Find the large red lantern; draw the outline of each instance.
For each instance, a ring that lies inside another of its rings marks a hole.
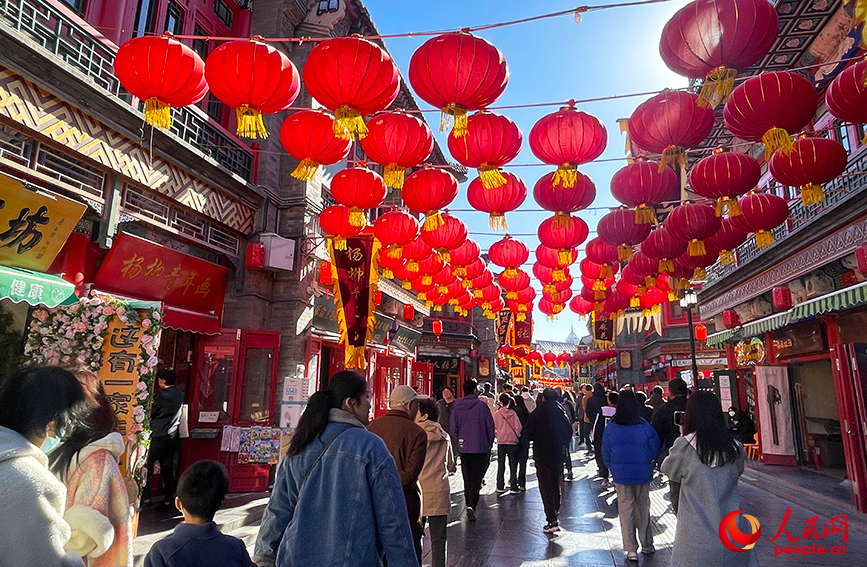
[[[640,250],[633,257],[627,266],[629,268],[637,274],[644,277],[644,283],[645,287],[651,287],[655,285],[657,276],[660,274],[659,263],[659,259],[650,256]]]
[[[537,262],[547,267],[555,269],[564,267],[573,263],[577,257],[577,249],[573,248],[566,257],[561,256],[558,249],[548,247],[540,244],[535,251]]]
[[[603,302],[603,314],[606,314],[610,317],[616,317],[622,315],[625,311],[631,307],[631,298],[621,293],[611,293],[609,297]]]
[[[459,218],[444,212],[441,216],[443,224],[432,230],[422,232],[421,237],[429,246],[439,253],[444,261],[450,262],[450,251],[457,248],[462,245],[467,238],[468,230],[465,224]]]
[[[538,263],[534,263],[532,271],[534,276],[543,283],[560,283],[568,281],[571,279],[569,268],[554,268]]]
[[[386,253],[384,249],[381,249],[378,255],[378,266],[382,272],[383,278],[392,279],[395,277],[395,271],[406,265],[406,260],[401,257],[393,257]]]
[[[549,321],[554,321],[559,313],[563,311],[565,305],[561,303],[555,303],[547,299],[543,298],[539,300],[537,307],[539,311],[546,315]],[[541,354],[535,351],[533,352],[541,359]],[[533,360],[541,365],[541,360]]]
[[[752,142],[761,142],[765,144],[767,160],[778,148],[787,153],[794,147],[790,136],[797,133],[810,123],[816,111],[818,103],[818,96],[812,84],[806,78],[792,72],[764,72],[747,80],[734,89],[724,107],[723,116],[727,129],[738,138]]]
[[[689,174],[690,185],[693,191],[706,198],[717,200],[716,209],[716,216],[722,216],[724,209],[728,210],[729,216],[736,216],[741,213],[737,207],[737,198],[755,188],[761,177],[760,163],[748,154],[720,151],[715,151],[713,154],[701,160],[692,167]]]
[[[580,292],[580,296],[586,300],[586,301],[594,303],[594,310],[602,310],[602,302],[606,300],[611,294],[611,290],[606,288],[599,289],[595,289],[588,287],[583,287]]]
[[[617,200],[627,206],[636,208],[636,222],[657,224],[654,206],[679,198],[680,187],[677,176],[670,167],[660,167],[658,162],[646,160],[638,160],[618,170],[611,179],[610,187],[612,196]]]
[[[300,76],[294,65],[282,52],[254,36],[253,40],[239,40],[223,43],[210,53],[206,61],[205,75],[212,94],[228,106],[236,109],[237,126],[236,134],[243,137],[256,138],[265,138],[268,134],[261,115],[279,112],[288,108],[300,93]]]
[[[425,120],[405,112],[396,111],[379,113],[367,122],[368,134],[360,140],[360,145],[369,160],[384,166],[384,180],[387,186],[401,189],[404,183],[405,169],[416,167],[428,159],[436,144],[433,135]]]
[[[294,178],[308,181],[313,179],[320,165],[331,165],[345,158],[351,150],[351,141],[335,137],[333,131],[333,116],[325,111],[309,110],[303,110],[294,113],[285,119],[282,125],[280,136],[282,144],[289,154],[299,160],[299,164],[291,174]]]
[[[745,242],[748,237],[748,232],[730,219],[722,219],[720,228],[717,233],[705,240],[706,248],[719,251],[718,256],[722,265],[734,263],[736,259],[734,252],[736,248]]]
[[[488,269],[484,269],[480,275],[476,277],[471,279],[469,287],[476,291],[480,290],[492,284],[494,280],[493,274]],[[480,297],[478,294],[476,297]]]
[[[603,277],[610,277],[615,273],[615,269],[619,260],[619,256],[617,247],[609,243],[600,237],[597,237],[587,242],[585,249],[586,256],[590,261],[603,266]]]
[[[688,253],[692,256],[699,256],[705,254],[705,245],[704,240],[717,232],[721,226],[720,219],[716,216],[714,208],[708,205],[687,202],[672,209],[665,222],[665,227],[675,238],[689,242]]]
[[[502,176],[506,183],[492,188],[486,188],[481,178],[474,179],[469,185],[467,191],[467,200],[471,207],[477,210],[488,213],[490,218],[490,227],[494,230],[507,229],[505,213],[515,210],[523,203],[527,195],[527,190],[523,181],[517,176],[509,172],[503,172]]]
[[[537,231],[541,244],[548,247],[557,249],[560,256],[561,265],[566,264],[572,261],[572,249],[583,243],[589,233],[589,229],[585,222],[579,217],[573,217],[567,214],[565,222],[561,222],[561,217],[554,216],[543,221]]]
[[[540,161],[558,167],[552,179],[553,186],[574,187],[577,179],[577,166],[592,161],[601,155],[607,145],[607,133],[603,124],[594,116],[576,109],[571,104],[539,119],[530,131],[529,142],[531,150]]]
[[[562,290],[556,290],[558,289],[543,291],[542,295],[543,299],[547,299],[553,303],[563,304],[570,300],[572,293],[571,289],[567,288]]]
[[[776,180],[787,185],[799,187],[803,204],[808,206],[824,202],[825,196],[821,184],[828,183],[844,172],[848,161],[848,156],[844,147],[837,141],[825,138],[815,137],[796,140],[792,151],[786,154],[779,152],[772,157],[769,163],[769,169]]]
[[[375,237],[388,247],[388,255],[395,258],[402,258],[402,247],[408,245],[420,236],[420,228],[418,222],[412,215],[402,211],[393,210],[382,215],[374,221],[373,230]]]
[[[463,276],[461,276],[464,281],[464,287],[471,287],[472,280],[482,275],[487,270],[486,263],[480,258],[478,258],[465,267]]]
[[[482,304],[480,306],[485,310],[489,310],[492,302],[501,298],[502,290],[496,285],[492,283],[481,288],[477,288],[474,294],[476,298],[481,300]]]
[[[410,271],[418,273],[420,269],[419,266],[419,262],[430,256],[434,256],[432,248],[428,245],[419,237],[410,243],[402,247],[402,255],[408,262],[408,268]]]
[[[440,210],[445,207],[454,200],[458,193],[458,182],[452,174],[442,169],[424,167],[406,178],[401,195],[404,202],[411,211],[421,214],[425,214],[424,231],[432,231],[443,224],[443,220]]]
[[[581,172],[576,170],[575,182],[571,188],[554,185],[555,172],[550,172],[539,179],[536,183],[533,191],[535,201],[544,209],[555,213],[559,218],[589,207],[595,199],[596,191],[595,185],[590,177]]]
[[[205,79],[203,61],[194,50],[166,34],[161,37],[144,36],[132,39],[119,48],[115,56],[114,71],[122,86],[134,96],[145,103],[144,121],[156,128],[171,129],[171,108],[178,108],[197,103],[208,93],[208,84]]]
[[[492,244],[489,250],[488,255],[489,260],[494,264],[506,269],[504,273],[508,276],[513,276],[517,268],[526,262],[529,257],[529,251],[526,245],[522,242],[512,238],[507,234],[504,238]]]
[[[515,269],[513,273],[509,274],[505,271],[498,275],[497,280],[499,284],[506,292],[506,299],[516,299],[518,291],[530,286],[531,282],[530,276],[524,271],[520,269]]]
[[[354,226],[364,226],[367,222],[367,217],[364,210],[376,208],[382,204],[387,194],[387,189],[381,177],[376,173],[364,167],[355,167],[342,170],[333,176],[330,186],[332,196],[337,202],[350,208],[350,223]]]
[[[851,65],[839,73],[828,87],[825,96],[826,104],[829,112],[837,118],[845,122],[862,123],[867,123],[867,79],[867,61],[861,60]]]
[[[433,275],[439,272],[445,268],[446,263],[435,254],[430,254],[430,255],[418,261],[418,270],[421,276],[422,283],[426,285],[433,283]]]
[[[350,223],[350,209],[343,205],[334,205],[328,207],[323,210],[319,217],[320,226],[325,233],[331,235],[333,247],[337,250],[346,250],[346,239],[352,237],[356,236],[362,232],[363,226],[355,226]]]
[[[406,262],[393,268],[391,268],[395,277],[402,280],[402,287],[407,290],[411,289],[412,281],[419,279],[418,265],[416,263],[414,271],[409,269],[409,261]]]
[[[789,215],[789,210],[787,202],[778,196],[766,193],[749,193],[738,201],[743,214],[737,218],[737,225],[742,228],[755,233],[756,245],[759,249],[772,245],[774,241],[771,231],[775,228],[785,223]]]
[[[397,66],[385,49],[366,39],[354,35],[350,37],[333,38],[320,43],[309,52],[304,65],[303,74],[305,86],[316,101],[335,113],[334,134],[342,138],[365,137],[368,131],[362,117],[385,110],[396,98],[400,89],[400,78]]]
[[[606,287],[605,283],[619,271],[619,266],[615,267],[594,262],[589,257],[583,259],[579,264],[579,269],[584,277],[594,281],[594,287]]]
[[[651,226],[647,224],[640,224],[636,222],[635,215],[631,210],[623,208],[609,212],[600,219],[597,225],[598,236],[609,243],[618,247],[619,260],[628,261],[633,255],[632,247],[638,245],[646,239],[651,231]]]
[[[507,182],[499,168],[513,160],[521,152],[522,134],[518,126],[508,117],[488,112],[480,112],[468,117],[466,133],[458,137],[454,130],[448,137],[448,146],[451,154],[457,162],[466,167],[478,169],[480,181],[485,188],[490,189],[503,185]]]
[[[572,298],[569,306],[572,311],[577,314],[583,319],[587,315],[593,311],[594,306],[594,302],[590,302],[585,299],[579,294]]]
[[[459,277],[466,277],[466,266],[479,259],[481,252],[480,246],[474,240],[467,238],[461,246],[451,251],[450,255],[455,274]]]
[[[685,150],[698,145],[707,138],[714,124],[715,117],[712,109],[698,106],[698,95],[682,91],[665,90],[638,106],[628,121],[628,132],[633,143],[641,149],[652,153],[661,154],[660,169],[669,164],[677,164],[685,169],[687,165]]]
[[[448,286],[455,283],[459,284],[461,291],[464,289],[447,264],[443,269],[433,274],[432,273],[433,281],[438,287],[438,291],[444,294],[448,294]]]
[[[485,40],[464,32],[442,34],[430,39],[417,49],[411,59],[409,69],[409,80],[415,93],[426,102],[441,110],[443,114],[441,130],[445,127],[446,116],[453,116],[455,134],[459,137],[467,132],[467,111],[482,110],[497,100],[507,85],[509,74],[505,59],[498,49]]]
[[[778,19],[776,8],[766,0],[695,0],[677,12],[664,27],[660,44],[660,53],[664,62],[674,72],[691,79],[703,79],[699,103],[713,107],[724,101],[734,87],[734,82],[739,72],[762,59],[773,46],[778,34]]]
[[[659,261],[658,267],[660,273],[666,272],[672,272],[674,269],[672,260],[677,257],[686,252],[688,248],[688,242],[673,235],[667,228],[663,226],[653,231],[641,245],[641,251],[649,257]]]

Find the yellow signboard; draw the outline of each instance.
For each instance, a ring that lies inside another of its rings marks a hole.
[[[22,183],[8,176],[0,174],[0,264],[43,272],[47,270],[72,232],[87,206],[58,195],[39,193],[26,189]]]

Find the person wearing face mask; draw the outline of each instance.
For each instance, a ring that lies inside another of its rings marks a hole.
[[[755,437],[757,430],[754,422],[747,413],[734,407],[729,407],[728,414],[732,424],[727,428],[734,439],[745,445],[755,443]]]
[[[32,367],[17,372],[8,382],[0,396],[0,509],[0,567],[27,566],[52,567],[84,566],[81,559],[65,549],[73,532],[63,516],[66,499],[66,488],[48,469],[48,453],[60,444],[68,426],[84,408],[85,393],[73,374],[58,367]]]
[[[327,388],[312,395],[294,433],[285,457],[279,465],[272,494],[263,516],[255,546],[254,562],[261,567],[300,565],[310,564],[312,557],[317,565],[339,566],[387,564],[391,567],[418,567],[402,484],[395,462],[382,439],[366,429],[371,403],[371,397],[364,377],[352,371],[341,371],[333,376]]]

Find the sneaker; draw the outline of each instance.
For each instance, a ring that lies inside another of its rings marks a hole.
[[[627,552],[626,559],[628,561],[638,562],[639,561],[638,554],[634,552]]]
[[[513,495],[517,495],[521,494],[521,490],[516,488],[515,489],[511,489],[509,492],[509,494]]]
[[[467,517],[469,521],[474,522],[476,521],[476,515],[474,509],[471,507],[467,507],[466,512],[467,510]]]
[[[555,521],[556,522],[551,522],[547,524],[543,527],[543,532],[549,534],[555,533],[560,531],[559,522]]]
[[[641,553],[645,555],[650,555],[655,553],[655,547],[652,545],[645,547],[642,548]]]
[[[496,493],[499,495],[506,494],[504,493],[509,492],[506,489],[502,488],[498,488],[497,490],[496,488]]]
[[[567,474],[565,478],[568,481],[572,481],[574,480],[574,476],[572,472],[571,472]]]

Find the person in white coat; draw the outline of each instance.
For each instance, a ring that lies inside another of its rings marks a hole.
[[[17,372],[9,381],[0,396],[0,510],[0,567],[38,566],[43,567],[60,567],[83,566],[82,559],[64,549],[71,537],[71,528],[63,517],[66,500],[66,488],[48,469],[47,452],[57,446],[77,413],[83,409],[85,397],[82,387],[72,373],[57,367],[32,367]]]
[[[418,481],[421,488],[423,522],[428,523],[431,537],[431,555],[432,567],[445,567],[446,561],[448,515],[451,505],[450,496],[449,473],[455,466],[455,459],[449,436],[438,422],[438,404],[431,399],[421,399],[419,403],[419,410],[416,417],[416,423],[426,432],[427,438],[425,462]]]
[[[494,416],[495,429],[497,441],[498,455],[497,480],[496,492],[501,495],[507,492],[505,485],[505,464],[508,457],[510,477],[510,494],[520,494],[517,478],[519,459],[519,444],[522,427],[520,420],[514,408],[515,403],[512,397],[505,393],[501,393],[498,400],[498,408]]]

